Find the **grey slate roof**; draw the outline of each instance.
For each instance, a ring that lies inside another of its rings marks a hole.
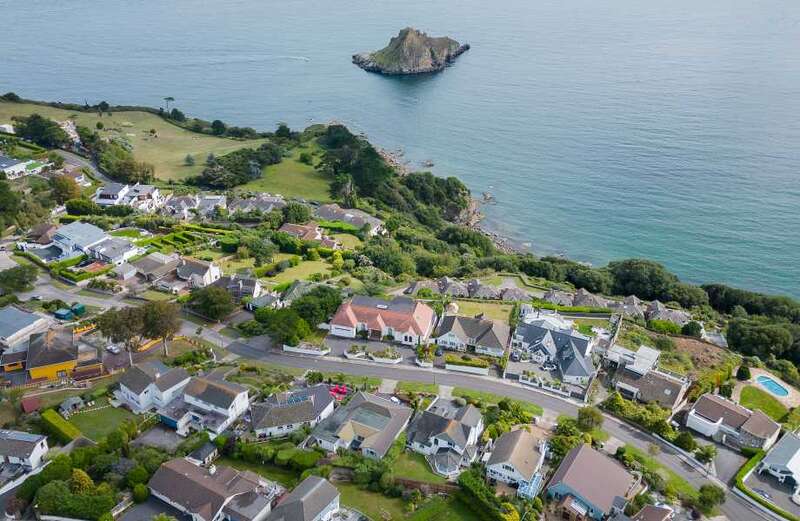
[[[194,376],[185,389],[185,394],[193,397],[201,401],[226,409],[230,406],[239,394],[248,390],[240,385],[222,380],[212,380],[207,378]]]
[[[166,390],[189,378],[189,374],[182,367],[169,368],[160,361],[148,361],[143,363],[134,365],[125,372],[120,379],[120,384],[122,384],[132,391],[138,394],[145,390],[151,383],[155,383],[156,387],[162,391]]]
[[[539,441],[529,432],[521,428],[502,434],[497,440],[486,465],[505,464],[510,464],[529,481],[533,478],[541,455],[539,451]]]
[[[45,438],[45,436],[18,431],[8,430],[0,430],[0,456],[28,457],[39,442]]]
[[[202,277],[207,273],[211,266],[211,262],[209,262],[191,258],[183,258],[177,267],[177,276],[182,279],[188,280],[195,275]]]
[[[42,319],[39,315],[22,310],[12,305],[8,305],[0,309],[0,338],[7,338],[11,337],[19,331],[34,324],[38,321]]]
[[[546,351],[551,358],[556,360],[562,373],[569,376],[590,376],[594,371],[594,366],[589,356],[590,338],[575,331],[561,331],[553,330],[534,324],[522,323],[516,328],[515,337],[522,337],[522,341],[530,346],[531,352],[541,348]]]
[[[15,165],[23,163],[24,161],[6,156],[4,155],[0,155],[0,170],[2,170],[15,166]]]
[[[314,214],[320,219],[332,221],[341,221],[352,225],[358,228],[362,227],[367,223],[372,227],[380,226],[383,224],[381,220],[361,210],[355,209],[343,209],[337,203],[320,205]]]
[[[112,260],[122,256],[135,247],[132,242],[126,239],[118,237],[108,237],[92,247],[92,251],[99,255],[106,257]]]
[[[253,430],[311,421],[318,417],[326,407],[330,405],[334,399],[331,395],[327,386],[322,383],[311,387],[272,395],[263,403],[252,404],[251,410]]]
[[[466,343],[489,348],[504,350],[509,343],[510,333],[509,326],[499,321],[477,318],[449,315],[443,318],[438,327],[435,336],[439,337],[450,332]]]
[[[81,248],[86,248],[103,240],[107,235],[103,230],[98,227],[91,224],[78,221],[76,221],[59,228],[53,238],[57,239],[60,237],[66,238]]]
[[[480,410],[471,405],[467,405],[458,410],[452,418],[442,415],[430,410],[423,411],[416,416],[407,429],[407,439],[409,443],[417,443],[428,445],[429,440],[434,437],[439,437],[453,442],[455,446],[462,448],[466,447],[470,432],[476,427],[480,418]]]
[[[635,388],[639,390],[639,399],[646,403],[655,402],[662,406],[670,409],[674,409],[684,395],[685,387],[685,383],[677,379],[659,371],[651,370],[642,375],[637,372],[624,369],[618,373],[618,382]]]
[[[791,433],[786,433],[773,447],[767,454],[762,461],[762,465],[780,468],[785,468],[791,470],[796,473],[795,478],[800,477],[800,438],[797,434]]]
[[[329,482],[325,479],[317,476],[310,476],[304,480],[289,494],[281,501],[268,517],[266,521],[312,521],[334,501],[340,496],[338,490]]]

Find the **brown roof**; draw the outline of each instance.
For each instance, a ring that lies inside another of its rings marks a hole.
[[[436,316],[432,308],[423,303],[399,296],[391,301],[385,301],[374,298],[362,296],[357,296],[341,305],[331,322],[332,325],[342,325],[348,327],[356,327],[358,323],[365,324],[369,330],[382,330],[386,327],[390,327],[398,332],[412,331],[418,335],[423,335],[429,332],[435,321]]]
[[[20,403],[22,409],[25,414],[30,413],[39,410],[41,407],[41,400],[35,396],[30,396],[22,399]]]
[[[531,433],[524,429],[519,429],[505,433],[499,437],[488,461],[488,465],[503,463],[510,463],[519,472],[529,480],[533,477],[541,455],[538,448],[539,442]]]
[[[693,407],[693,411],[697,414],[713,422],[718,422],[721,418],[723,424],[733,429],[740,429],[750,417],[752,412],[748,409],[720,396],[712,394],[704,394],[698,399]]]
[[[77,362],[78,354],[78,346],[74,343],[72,329],[65,329],[51,330],[41,333],[37,333],[30,336],[25,368],[28,370],[39,367],[73,361]]]
[[[641,375],[633,371],[623,370],[618,378],[618,382],[638,389],[640,400],[646,403],[655,402],[659,405],[673,410],[683,397],[685,389],[685,383],[676,378],[654,370],[648,371],[645,375]]]
[[[663,507],[652,505],[645,505],[640,511],[631,518],[631,521],[667,521],[673,515],[673,510]]]
[[[631,493],[631,488],[635,483],[635,478],[618,462],[594,449],[589,445],[583,444],[572,449],[564,458],[550,481],[549,487],[562,483],[607,514],[615,504],[615,497],[625,498]]]
[[[184,459],[175,459],[162,464],[150,480],[149,487],[155,492],[166,497],[207,521],[211,521],[230,497],[256,490],[261,480],[257,475],[248,471],[240,471],[224,466],[217,466],[213,474],[204,468],[193,464]]]
[[[780,430],[781,426],[759,410],[755,410],[748,420],[741,426],[741,430],[761,439],[766,439],[770,438]]]
[[[244,387],[237,384],[221,380],[212,380],[208,378],[194,376],[184,390],[185,394],[207,403],[226,409],[230,406],[239,394],[248,390]]]
[[[314,221],[304,225],[302,224],[284,223],[279,229],[279,231],[287,233],[299,239],[308,241],[319,240],[321,237],[321,232]]]

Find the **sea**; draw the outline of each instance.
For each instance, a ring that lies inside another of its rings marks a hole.
[[[723,282],[745,288],[800,297],[800,3],[795,0],[271,0],[0,0],[0,89],[33,99],[159,106],[168,95],[185,113],[266,130],[283,121],[295,128],[328,121],[343,122],[384,149],[400,153],[409,166],[461,178],[478,198],[486,192],[494,201],[483,206],[485,227],[536,253],[562,255],[599,266],[617,258],[642,257],[657,260],[688,282]],[[440,74],[399,78],[366,73],[350,63],[353,53],[381,48],[406,25],[471,44],[471,50]]]

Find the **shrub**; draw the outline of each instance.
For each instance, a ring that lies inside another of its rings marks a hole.
[[[666,320],[649,320],[647,323],[647,328],[653,331],[664,334],[671,334],[676,335],[681,333],[681,326],[673,322]]]
[[[133,498],[136,503],[142,503],[148,499],[149,495],[149,490],[147,486],[141,483],[134,485],[133,492]]]
[[[736,379],[740,381],[749,381],[752,377],[750,369],[746,364],[742,363],[737,370],[736,375]]]
[[[66,444],[82,435],[80,430],[72,424],[67,421],[53,409],[48,409],[42,413],[41,418],[44,429],[52,436],[60,442]]]
[[[702,333],[702,328],[701,324],[696,321],[690,321],[681,328],[681,333],[684,335],[693,337],[700,338]]]
[[[445,360],[446,364],[482,368],[487,368],[490,366],[490,362],[481,358],[474,357],[467,355],[445,354]]]

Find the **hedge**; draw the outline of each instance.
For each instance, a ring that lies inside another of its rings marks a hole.
[[[53,272],[54,275],[57,275],[76,283],[79,282],[103,275],[113,270],[114,266],[110,266],[95,272],[84,272],[76,273],[69,271]]]
[[[749,489],[744,482],[744,478],[766,455],[766,451],[760,450],[742,466],[735,476],[735,487],[745,494],[751,499],[772,512],[791,521],[800,521],[800,517],[793,514],[782,509],[763,498]]]
[[[67,421],[53,409],[46,409],[41,415],[42,422],[46,431],[60,442],[66,444],[82,435],[81,431],[75,426]]]
[[[47,268],[46,263],[40,258],[28,252],[24,251],[17,251],[13,254],[15,255],[29,260],[35,264],[43,268]]]
[[[446,364],[482,368],[487,368],[491,365],[490,362],[480,358],[470,357],[467,355],[463,355],[447,354],[445,357]]]
[[[334,221],[318,220],[316,222],[319,227],[329,230],[337,232],[346,233],[356,235],[360,235],[361,229],[351,224],[341,221]]]
[[[539,308],[560,311],[578,313],[597,313],[608,314],[612,311],[608,308],[581,306],[564,306],[555,304],[539,299],[534,299],[534,305]]]

